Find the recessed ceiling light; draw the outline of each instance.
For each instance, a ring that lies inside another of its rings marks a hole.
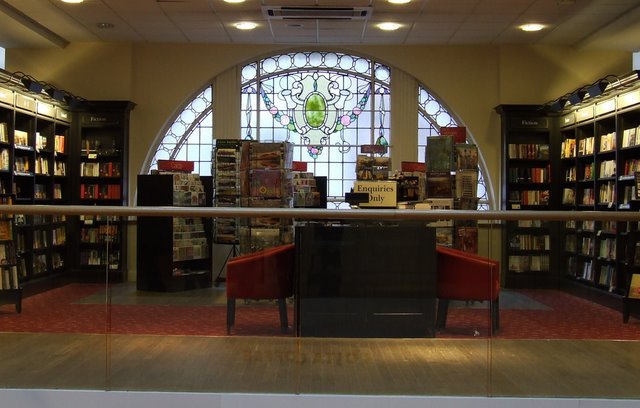
[[[96,27],[100,29],[110,29],[115,27],[113,23],[103,22],[99,23],[96,23]]]
[[[81,3],[85,0],[61,0],[62,2],[67,3],[72,3],[74,4]]]
[[[246,0],[224,0],[225,2],[230,3],[241,3],[245,1]]]
[[[392,22],[384,22],[379,24],[378,23],[378,28],[385,31],[393,31],[398,29],[402,26],[400,24]]]
[[[405,4],[410,2],[412,0],[388,0],[389,3],[396,4]]]
[[[520,29],[527,32],[534,32],[542,30],[545,26],[541,24],[533,23],[529,23],[531,24],[525,24],[520,26]]]
[[[235,24],[235,26],[236,28],[242,30],[251,30],[256,28],[257,26],[257,24],[252,22],[239,22]]]

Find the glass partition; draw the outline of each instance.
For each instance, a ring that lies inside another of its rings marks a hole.
[[[91,246],[101,255],[84,265],[78,252],[85,237],[66,236],[68,248],[64,271],[23,281],[21,313],[6,295],[0,306],[0,387],[7,389],[44,389],[238,394],[383,396],[638,399],[640,321],[635,299],[626,297],[635,268],[635,228],[619,231],[640,221],[639,213],[616,213],[616,235],[612,232],[611,212],[485,212],[394,210],[289,210],[265,208],[94,207],[91,214],[108,217]],[[210,223],[218,217],[254,217],[260,216],[293,218],[295,237],[281,252],[271,249],[243,251],[232,244],[197,249],[201,233],[210,234]],[[1,206],[2,214],[65,215],[68,221],[88,215],[86,207],[60,206]],[[113,240],[108,234],[113,221],[127,226],[128,245]],[[453,231],[450,248],[439,229],[475,219],[477,226]],[[115,274],[115,251],[128,252],[127,274]],[[146,240],[171,242],[185,238],[190,244],[160,246],[142,249]],[[40,253],[39,249],[19,250],[18,258],[34,264]],[[141,227],[145,220],[157,226],[166,221],[167,232]],[[553,235],[562,237],[559,249],[551,245]],[[623,307],[630,307],[630,319],[623,320]],[[14,224],[14,232],[27,227]]]

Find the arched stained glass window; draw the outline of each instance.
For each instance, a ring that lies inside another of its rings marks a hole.
[[[242,69],[241,87],[242,97],[242,117],[241,130],[243,139],[265,141],[288,141],[294,145],[294,160],[307,162],[311,172],[318,176],[326,176],[328,181],[328,201],[333,202],[337,209],[345,205],[342,199],[344,193],[352,188],[356,172],[356,158],[360,145],[379,144],[389,147],[390,94],[389,90],[390,72],[389,67],[368,59],[334,52],[297,52],[275,56],[247,64]]]
[[[391,71],[388,66],[370,59],[341,53],[316,51],[286,53],[254,61],[239,67],[242,81],[237,85],[241,96],[240,138],[264,141],[289,141],[295,145],[295,160],[307,162],[310,170],[319,176],[327,176],[330,208],[347,208],[341,197],[352,188],[356,172],[356,160],[360,145],[375,144],[386,145],[387,156],[392,148],[390,133],[390,89]],[[163,138],[149,164],[149,170],[157,168],[158,159],[190,160],[195,162],[195,172],[204,175],[211,175],[211,154],[215,137],[213,133],[213,88],[209,85],[190,101],[167,128]],[[439,135],[442,126],[459,126],[458,122],[424,86],[420,86],[417,107],[419,120],[418,127],[418,158],[424,162],[427,136]],[[489,205],[483,172],[479,171],[479,209],[488,209]]]
[[[186,160],[194,162],[194,172],[203,175],[211,175],[211,158],[213,142],[212,97],[213,90],[210,84],[190,102],[174,120],[167,130],[151,161],[149,170],[157,169],[157,160]]]
[[[420,85],[418,92],[418,155],[419,161],[424,162],[425,158],[427,139],[430,136],[436,136],[440,135],[440,127],[454,127],[461,126],[442,105],[424,86]],[[483,210],[487,210],[490,208],[486,186],[482,170],[478,170],[478,189],[477,193],[478,201],[478,209]],[[467,143],[476,143],[472,140],[467,140]]]

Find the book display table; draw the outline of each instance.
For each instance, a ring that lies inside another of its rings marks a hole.
[[[435,229],[412,223],[379,224],[379,222],[330,225],[310,222],[296,227],[296,312],[297,332],[298,336],[334,337],[435,337],[437,274],[436,276]]]

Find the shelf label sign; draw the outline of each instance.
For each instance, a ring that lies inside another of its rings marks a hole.
[[[354,184],[354,193],[369,193],[369,202],[360,204],[361,207],[377,208],[381,207],[394,208],[397,206],[397,185],[396,181],[356,181]]]
[[[14,103],[14,95],[13,91],[0,87],[0,102],[7,103],[5,104],[13,105]]]

